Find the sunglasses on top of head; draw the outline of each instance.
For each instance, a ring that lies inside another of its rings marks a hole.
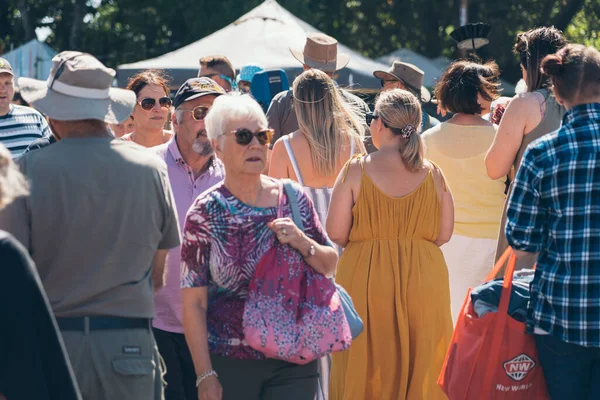
[[[192,109],[184,108],[178,108],[178,110],[188,111],[192,113],[192,118],[197,121],[201,121],[205,119],[210,109],[210,107],[204,106],[198,106]]]
[[[149,111],[153,109],[155,107],[157,100],[153,98],[144,98],[138,103],[141,107],[144,110]],[[159,105],[163,108],[168,108],[172,105],[171,99],[167,96],[166,96],[159,99],[158,100]]]
[[[210,78],[217,76],[224,80],[228,82],[232,90],[235,90],[237,87],[235,81],[230,78],[229,77],[222,74],[213,74],[207,76]]]
[[[241,145],[245,146],[251,143],[254,137],[256,137],[260,145],[265,145],[270,143],[274,133],[274,129],[265,129],[254,132],[248,129],[244,128],[239,129],[234,131],[228,132],[235,134],[236,142]]]

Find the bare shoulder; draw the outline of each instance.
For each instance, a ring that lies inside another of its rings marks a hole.
[[[351,186],[360,184],[362,173],[363,167],[361,166],[361,162],[366,163],[366,159],[371,157],[369,156],[359,156],[357,155],[348,161],[346,165],[343,170],[345,177],[345,182]]]
[[[296,130],[298,131],[293,132],[288,135],[290,142],[296,145],[297,144],[305,143],[308,144],[308,142],[306,138],[303,133],[299,131],[301,130]]]
[[[532,108],[539,110],[539,104],[538,95],[534,92],[527,92],[518,95],[514,97],[507,107],[507,111],[509,110],[518,111],[524,114],[530,113]]]
[[[442,170],[438,165],[427,159],[425,159],[424,162],[423,167],[431,172],[436,188],[438,192],[442,192],[447,191],[447,185],[445,177]]]

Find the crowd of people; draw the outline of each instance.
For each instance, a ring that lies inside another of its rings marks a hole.
[[[1,285],[3,328],[0,340],[0,399],[145,399],[188,400],[255,399],[341,400],[446,399],[437,382],[467,290],[482,282],[509,245],[518,257],[518,269],[535,269],[527,315],[527,333],[534,335],[551,399],[600,397],[600,51],[568,42],[554,27],[541,27],[519,34],[513,47],[520,60],[526,90],[511,98],[501,97],[499,65],[474,58],[453,61],[436,84],[433,97],[423,85],[424,71],[399,59],[386,71],[373,71],[382,88],[372,106],[332,79],[350,61],[331,36],[310,33],[304,48],[290,51],[304,68],[290,89],[275,95],[267,112],[253,99],[250,82],[261,66],[248,64],[237,73],[226,56],[201,57],[198,76],[188,79],[172,96],[169,78],[161,70],[146,70],[132,77],[125,89],[111,87],[116,73],[91,55],[67,50],[55,56],[48,81],[18,78],[19,94],[29,106],[13,103],[16,82],[10,63],[0,58],[0,260],[8,274]],[[279,245],[290,246],[310,268],[346,288],[365,327],[347,349],[300,365],[268,357],[246,342],[244,310],[254,272],[265,254]],[[431,100],[436,102],[440,120],[422,110]],[[282,183],[291,180],[292,195],[284,195]],[[301,226],[294,219],[294,209],[300,210]]]

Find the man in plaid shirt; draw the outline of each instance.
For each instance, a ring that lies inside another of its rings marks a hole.
[[[552,79],[557,100],[567,108],[562,127],[532,143],[526,151],[516,177],[507,214],[506,237],[518,256],[524,256],[529,253],[538,253],[537,270],[530,288],[531,295],[528,313],[528,331],[535,334],[540,360],[552,399],[600,399],[600,54],[597,50],[579,45],[569,45],[557,53],[546,58],[542,63],[543,69]]]

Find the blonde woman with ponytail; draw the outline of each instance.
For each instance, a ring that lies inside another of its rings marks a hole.
[[[371,115],[370,132],[378,152],[350,161],[340,174],[335,184],[326,225],[330,240],[345,248],[338,264],[336,280],[348,291],[365,325],[365,332],[355,340],[349,350],[333,355],[330,400],[397,399],[446,399],[436,382],[452,335],[448,273],[440,246],[448,241],[452,234],[454,221],[452,196],[440,169],[423,157],[424,151],[419,131],[422,113],[418,99],[410,92],[397,89],[381,93]]]

